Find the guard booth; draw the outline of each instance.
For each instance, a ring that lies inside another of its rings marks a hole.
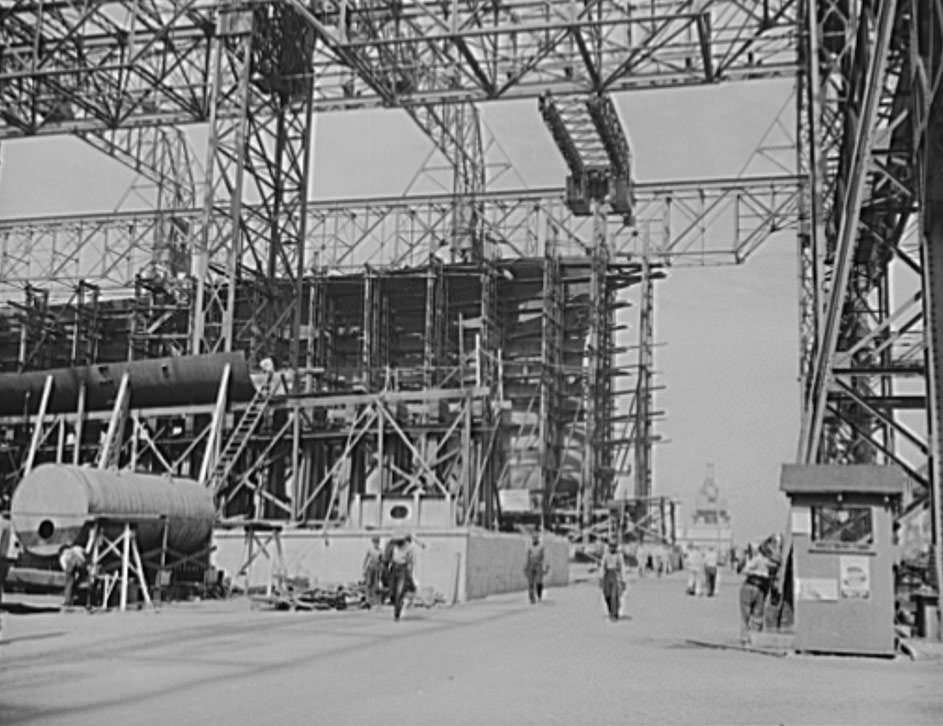
[[[790,523],[796,651],[887,656],[894,656],[894,566],[893,515],[904,488],[905,475],[895,467],[868,465],[783,465],[781,487],[790,499]]]

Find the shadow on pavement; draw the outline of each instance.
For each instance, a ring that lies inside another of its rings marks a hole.
[[[60,637],[66,634],[65,631],[57,631],[55,632],[34,634],[30,635],[26,635],[18,637],[5,639],[0,639],[0,646],[8,645],[14,643],[23,641],[38,640]]]

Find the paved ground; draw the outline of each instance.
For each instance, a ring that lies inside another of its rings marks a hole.
[[[158,613],[6,615],[0,650],[0,724],[81,725],[87,724],[180,725],[298,724],[367,725],[692,723],[759,724],[943,724],[943,662],[765,655],[692,646],[687,639],[735,642],[737,630],[733,584],[712,600],[685,597],[680,576],[633,583],[627,618],[612,624],[604,616],[598,590],[588,582],[549,591],[543,604],[531,608],[520,595],[498,596],[460,607],[410,611],[396,624],[387,608],[381,612],[301,613],[249,611],[243,601],[172,606]]]

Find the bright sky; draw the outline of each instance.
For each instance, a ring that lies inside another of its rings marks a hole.
[[[798,285],[795,234],[791,231],[774,236],[742,267],[674,270],[656,288],[656,339],[665,345],[657,350],[655,364],[665,390],[657,394],[655,407],[667,414],[656,430],[671,442],[656,447],[654,494],[675,495],[690,503],[703,480],[707,462],[714,462],[716,477],[732,511],[737,540],[755,539],[785,526],[785,501],[778,491],[779,465],[794,459],[798,432]],[[736,176],[792,90],[789,83],[766,83],[681,90],[640,92],[617,99],[633,145],[636,179],[647,180]],[[114,209],[134,175],[80,142],[63,137],[4,142],[0,170],[0,217]],[[427,142],[403,112],[329,114],[317,120],[313,197],[363,196],[402,193],[430,148]],[[484,109],[485,118],[521,176],[529,186],[562,185],[565,167],[541,122],[536,100],[493,104]]]

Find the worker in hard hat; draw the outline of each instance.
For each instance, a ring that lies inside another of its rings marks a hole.
[[[740,640],[743,645],[750,645],[750,629],[762,630],[766,598],[770,587],[770,576],[771,562],[767,547],[763,545],[756,554],[745,563],[742,570],[744,578],[740,591],[740,611],[741,619]]]
[[[394,608],[394,619],[399,621],[407,595],[415,591],[413,576],[415,561],[415,554],[410,533],[397,533],[392,540],[392,547],[390,555],[390,575],[389,579]]]
[[[381,576],[383,553],[380,546],[380,536],[373,536],[369,547],[365,555],[362,567],[363,576],[365,584],[365,598],[368,608],[380,605]]]
[[[620,618],[621,598],[626,588],[626,578],[624,558],[616,541],[612,539],[609,543],[608,550],[603,554],[600,564],[600,585],[611,622],[616,621]]]
[[[78,545],[62,545],[59,550],[59,563],[65,575],[64,607],[68,608],[72,606],[76,587],[80,584],[87,574],[87,563],[85,549]]]
[[[524,573],[528,583],[528,593],[531,604],[535,604],[542,599],[543,587],[543,580],[550,568],[545,561],[545,551],[538,532],[533,532],[532,540],[527,549],[525,563]]]

